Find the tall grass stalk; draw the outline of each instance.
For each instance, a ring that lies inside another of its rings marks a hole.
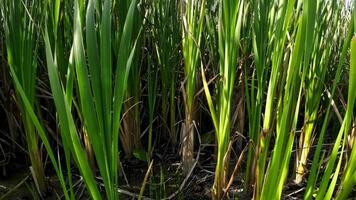
[[[338,85],[341,79],[342,71],[343,66],[344,68],[345,61],[350,44],[351,39],[354,32],[353,24],[354,22],[354,17],[352,17],[348,29],[345,39],[344,39],[339,59],[340,61],[337,66],[337,68],[335,72],[335,76],[332,87],[329,97],[330,98],[322,126],[321,128],[316,150],[315,149],[313,160],[309,174],[306,189],[306,191],[304,195],[304,199],[312,199],[314,190],[317,186],[316,184],[318,179],[319,171],[319,167],[318,163],[322,162],[323,158],[320,154],[321,152],[322,146],[327,129],[331,114],[331,108],[334,103],[333,99]],[[324,188],[320,194],[320,199],[325,193]]]
[[[46,134],[43,127],[41,123],[37,117],[30,102],[27,97],[24,90],[21,85],[19,80],[12,67],[10,67],[11,74],[12,72],[13,74],[13,78],[12,76],[15,85],[22,100],[23,101],[26,112],[28,112],[30,118],[35,128],[37,129],[39,137],[40,137],[47,151],[49,157],[53,165],[55,171],[58,178],[64,194],[63,195],[65,199],[70,199],[67,192],[66,185],[64,178],[64,177],[60,163],[56,158]]]
[[[355,56],[352,54],[355,50],[355,41],[353,37],[351,43],[346,43],[344,47],[349,45],[351,46],[350,61],[349,83],[347,103],[346,112],[338,134],[334,144],[323,174],[322,177],[316,199],[331,199],[337,186],[338,178],[342,168],[343,159],[345,155],[342,153],[338,156],[338,153],[341,145],[341,153],[346,148],[346,144],[350,129],[356,96],[355,90],[356,82],[354,77],[355,73]],[[353,180],[349,177],[353,172],[352,165],[354,165],[350,162],[354,161],[354,159],[351,151],[351,156],[348,161],[348,166],[347,166],[342,178],[342,185],[340,185],[341,191],[336,197],[336,199],[345,199],[350,191],[348,188],[352,187],[353,183],[347,180]],[[353,12],[352,19],[350,25],[351,27],[346,41],[350,40],[352,34],[356,28],[354,23],[355,17],[355,12]]]
[[[47,24],[52,31],[48,33],[50,42],[55,45],[54,61],[56,62],[58,67],[60,79],[65,80],[66,93],[66,97],[70,108],[72,107],[73,93],[73,65],[74,61],[73,54],[73,49],[71,43],[63,42],[65,38],[69,31],[65,31],[65,27],[71,27],[72,25],[65,21],[64,14],[65,9],[65,5],[70,6],[72,2],[66,4],[61,0],[51,1],[47,6]],[[67,175],[68,184],[71,199],[75,199],[74,195],[72,179],[72,167],[70,151],[70,146],[63,136],[62,139],[62,145],[63,145]],[[69,59],[65,56],[66,54],[66,46],[71,48],[70,52]],[[61,160],[58,161],[62,162]]]
[[[37,62],[37,53],[38,47],[36,42],[39,42],[40,33],[37,26],[41,23],[42,16],[40,14],[44,6],[38,2],[10,1],[2,1],[0,5],[2,17],[4,20],[5,39],[8,45],[14,45],[14,41],[17,46],[8,46],[7,49],[9,65],[9,70],[11,75],[18,99],[20,103],[23,115],[27,117],[27,122],[31,127],[32,133],[29,137],[33,137],[31,141],[27,141],[29,146],[37,142],[37,135],[41,138],[44,147],[47,151],[48,156],[53,165],[54,169],[56,173],[61,187],[63,191],[63,195],[65,199],[70,199],[70,198],[67,192],[67,188],[60,162],[56,157],[51,146],[43,125],[37,116],[36,116],[34,103]],[[35,177],[36,186],[40,191],[40,197],[44,193],[40,190],[46,188],[46,186],[41,188],[41,180],[39,176],[38,170],[43,171],[41,160],[39,154],[39,148],[36,146],[31,147],[30,151],[35,151],[35,154],[31,153],[29,155],[31,156],[36,155],[34,162],[41,162],[36,166],[32,167]],[[19,12],[23,12],[23,16],[17,14]],[[29,51],[29,48],[34,49],[34,52]],[[45,181],[44,173],[42,181]],[[15,30],[16,27],[17,32],[10,32]],[[16,65],[13,63],[20,64],[22,65]],[[31,79],[31,83],[27,81]],[[28,93],[32,91],[32,95]],[[35,168],[37,167],[42,167],[39,169]],[[30,91],[28,87],[32,88]]]
[[[34,109],[36,100],[37,61],[39,33],[38,29],[41,23],[43,7],[42,2],[32,1],[19,1],[5,0],[0,3],[2,16],[4,20],[3,27],[4,25],[5,38],[8,64],[14,70],[9,70],[12,77],[17,76],[20,84],[29,102],[30,106]],[[31,120],[30,115],[26,109],[23,100],[19,92],[19,87],[15,85],[15,89],[18,102],[20,106],[22,122],[26,142],[32,170],[32,174],[38,190],[41,196],[46,190],[46,185],[43,165],[36,130]]]
[[[185,87],[184,100],[185,116],[185,120],[182,129],[181,141],[182,149],[182,153],[183,171],[187,174],[190,170],[193,164],[194,140],[194,126],[193,122],[194,115],[195,99],[194,101],[196,86],[196,79],[197,81],[196,72],[198,67],[200,63],[200,47],[203,28],[204,17],[205,9],[205,0],[201,0],[197,1],[193,0],[187,0],[182,7],[183,27],[183,33],[182,44],[184,61]]]
[[[153,21],[154,25],[153,30],[153,35],[155,43],[154,47],[157,57],[157,61],[160,69],[159,72],[161,95],[161,110],[164,127],[164,130],[168,129],[170,141],[173,145],[177,145],[177,133],[175,123],[176,125],[176,110],[177,104],[175,99],[177,84],[177,78],[176,74],[181,57],[180,51],[181,33],[181,27],[175,25],[181,23],[179,19],[180,15],[178,6],[179,4],[177,0],[153,0],[152,2],[154,9],[154,14]]]
[[[136,48],[136,41],[132,35],[134,24],[136,1],[132,1],[129,8],[125,22],[121,30],[121,36],[118,53],[116,56],[117,64],[116,68],[112,68],[112,51],[111,34],[112,30],[111,25],[112,21],[111,14],[113,8],[111,0],[106,0],[102,2],[102,10],[98,10],[99,8],[94,0],[90,0],[86,7],[86,17],[83,18],[80,11],[80,1],[75,1],[75,14],[73,31],[73,53],[75,65],[74,69],[75,73],[75,83],[78,87],[80,107],[82,114],[82,122],[92,145],[99,171],[104,183],[106,196],[107,199],[117,199],[118,171],[118,149],[119,131],[121,115],[121,110],[126,89],[129,71],[132,64]],[[59,79],[57,65],[54,61],[50,43],[49,44],[48,34],[45,33],[47,65],[49,72],[51,87],[61,126],[61,132],[64,136],[64,140],[70,144],[70,150],[83,177],[90,195],[94,199],[101,199],[102,197],[91,170],[89,162],[86,157],[83,147],[78,135],[69,105],[71,103]],[[84,46],[84,42],[82,28],[82,17],[85,21],[86,25],[86,52]],[[85,54],[87,53],[88,61],[87,63]],[[98,46],[98,38],[101,42]]]
[[[315,18],[314,16],[316,11],[316,1],[304,1],[302,14],[299,16],[298,23],[294,37],[295,37],[293,47],[289,61],[288,67],[284,73],[286,73],[285,80],[282,81],[283,90],[280,97],[279,97],[277,110],[278,114],[276,118],[276,139],[271,159],[268,166],[262,188],[261,199],[281,199],[283,187],[288,174],[288,168],[294,140],[300,105],[302,84],[304,80],[304,76],[298,76],[302,71],[302,67],[303,63],[309,63],[312,47],[313,34]]]
[[[126,156],[130,157],[134,150],[142,149],[141,138],[141,116],[140,112],[141,108],[141,71],[142,61],[140,58],[143,40],[144,38],[140,36],[137,43],[137,51],[134,57],[133,64],[130,70],[129,75],[126,92],[125,102],[123,108],[123,114],[121,134],[122,134],[121,140],[123,144],[123,148]],[[132,0],[122,0],[117,3],[118,7],[119,17],[123,17],[124,20],[126,16],[121,13],[127,13]],[[146,12],[142,12],[142,14],[136,16],[133,22],[135,24],[143,23],[142,22],[141,16]],[[138,26],[133,26],[133,34],[137,35],[141,28]],[[119,29],[122,29],[123,24],[118,23]],[[139,2],[138,4],[143,4]]]
[[[256,167],[253,171],[255,179],[254,194],[254,198],[259,199],[262,191],[262,186],[265,178],[266,170],[266,165],[268,153],[269,145],[272,133],[272,122],[274,119],[275,110],[273,109],[275,105],[275,97],[279,95],[277,95],[277,88],[281,81],[281,71],[282,65],[285,65],[284,49],[285,47],[287,35],[291,24],[295,0],[290,1],[280,0],[277,5],[277,10],[272,9],[271,14],[271,18],[273,18],[275,25],[273,30],[272,28],[273,35],[270,37],[275,39],[272,44],[273,53],[271,59],[271,70],[269,76],[268,89],[265,103],[263,124],[261,132],[260,132],[257,145],[255,158],[257,161]],[[285,56],[289,56],[289,52],[288,54]]]
[[[356,37],[354,36],[351,42],[350,63],[349,81],[348,104],[346,113],[345,120],[348,120],[345,129],[345,134],[349,130],[351,122],[352,111],[353,111],[356,94],[356,41]],[[351,154],[346,169],[342,178],[342,181],[340,185],[340,189],[338,195],[337,193],[336,199],[347,199],[349,194],[351,193],[353,187],[356,183],[355,177],[356,169],[356,165],[355,161],[356,157],[356,152],[355,148],[352,148]]]
[[[253,13],[252,20],[253,20],[252,33],[252,45],[254,56],[255,66],[252,70],[251,83],[247,79],[249,67],[245,73],[245,85],[247,109],[247,114],[249,119],[248,128],[248,135],[254,144],[258,144],[259,134],[261,130],[260,126],[261,122],[263,101],[264,96],[263,94],[266,89],[265,85],[270,59],[271,54],[270,43],[269,45],[271,34],[271,26],[273,19],[270,14],[272,9],[273,1],[266,0],[262,1],[253,1],[251,5]],[[255,178],[254,176],[257,157],[252,145],[249,146],[247,165],[246,178],[248,183],[253,183]],[[249,82],[251,86],[248,88]]]
[[[332,40],[334,34],[334,30],[337,30],[337,23],[340,19],[340,7],[337,7],[337,2],[329,2],[317,1],[316,15],[311,17],[316,17],[316,25],[312,35],[313,39],[309,44],[312,44],[312,51],[309,59],[309,63],[306,59],[303,64],[303,76],[305,76],[305,82],[303,83],[305,88],[305,100],[304,123],[303,130],[300,136],[299,143],[299,148],[297,152],[296,169],[296,177],[295,181],[297,184],[301,183],[303,177],[307,166],[307,160],[311,145],[313,144],[313,133],[315,132],[314,127],[316,126],[317,116],[319,109],[319,105],[322,99],[322,94],[324,87],[324,83],[327,71],[330,66],[330,59],[332,51],[333,43],[328,41]]]
[[[220,78],[217,85],[218,91],[218,97],[216,109],[213,103],[203,69],[202,70],[203,82],[208,104],[215,129],[217,139],[218,147],[217,166],[216,164],[214,184],[212,190],[212,195],[214,199],[221,199],[223,196],[223,190],[226,186],[227,182],[226,177],[228,164],[228,145],[230,141],[230,130],[231,126],[230,122],[231,118],[231,107],[233,91],[235,81],[237,65],[239,44],[244,4],[244,1],[226,0],[220,1],[218,26],[219,46],[219,53],[220,59],[219,64]]]

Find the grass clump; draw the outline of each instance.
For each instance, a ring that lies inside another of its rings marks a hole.
[[[11,83],[0,79],[0,113],[5,113],[8,121],[0,122],[0,168],[20,169],[29,175],[13,188],[1,187],[0,198],[8,198],[24,184],[29,185],[29,196],[41,198],[78,199],[86,198],[115,200],[120,198],[157,199],[268,199],[346,199],[355,193],[355,99],[355,22],[354,1],[338,0],[156,0],[56,0],[52,1],[2,0],[0,4],[0,51],[1,77],[10,77]],[[25,156],[30,163],[20,164]],[[17,104],[18,110],[6,109]],[[3,173],[0,181],[10,177]],[[21,132],[18,137],[13,137],[13,132]]]

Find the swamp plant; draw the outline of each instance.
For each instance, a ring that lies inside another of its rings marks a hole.
[[[31,179],[24,182],[33,184],[42,198],[47,198],[47,188],[52,186],[53,179],[45,177],[54,171],[60,187],[52,187],[58,198],[71,199],[85,198],[114,200],[128,196],[132,198],[183,199],[207,194],[195,192],[197,188],[210,188],[212,199],[238,198],[267,199],[301,198],[308,199],[346,199],[355,193],[356,153],[354,140],[356,75],[355,1],[345,0],[162,0],[58,0],[52,1],[0,0],[1,47],[6,47],[4,52],[0,52],[0,62],[13,83],[0,89],[14,88],[14,95],[9,102],[1,98],[2,110],[13,99],[19,110],[14,116],[19,116],[20,138],[12,138],[16,144],[23,138],[27,146]],[[8,140],[0,135],[0,155],[15,155],[19,152],[3,153]],[[132,182],[132,178],[140,180],[136,186]],[[44,156],[48,157],[52,164],[47,164]],[[190,184],[191,179],[198,183]]]

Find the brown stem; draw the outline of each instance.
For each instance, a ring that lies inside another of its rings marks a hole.
[[[187,112],[185,123],[183,124],[182,133],[182,142],[181,140],[182,146],[182,155],[183,171],[186,176],[189,172],[193,164],[194,141],[194,132],[192,120],[192,114],[191,112]]]

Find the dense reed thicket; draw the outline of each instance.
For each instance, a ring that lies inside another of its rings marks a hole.
[[[50,1],[16,0],[0,0],[0,7],[0,102],[3,119],[0,123],[0,199],[147,199],[326,199],[339,199],[356,198],[355,102],[356,98],[356,13],[354,0],[54,0]]]

